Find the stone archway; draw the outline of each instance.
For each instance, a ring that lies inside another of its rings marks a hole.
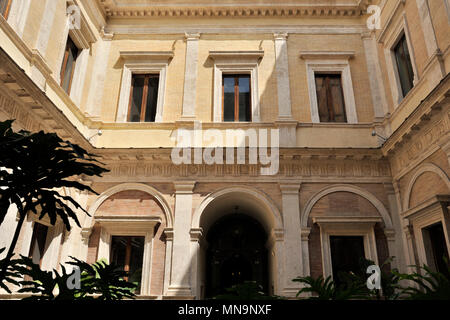
[[[242,284],[247,281],[253,281],[262,287],[264,292],[268,293],[268,255],[266,244],[268,237],[264,229],[258,221],[242,213],[233,213],[219,219],[210,229],[206,237],[208,243],[208,247],[206,251],[205,272],[205,297],[211,298],[217,295],[226,293],[226,289],[234,285]]]
[[[207,297],[208,273],[207,265],[208,259],[208,249],[218,237],[211,236],[217,225],[227,221],[232,225],[240,219],[233,220],[233,215],[238,215],[249,223],[259,225],[259,232],[252,238],[265,252],[260,257],[268,260],[258,262],[267,265],[267,276],[261,278],[266,291],[271,294],[279,292],[280,280],[276,275],[282,273],[283,250],[281,245],[283,232],[281,215],[275,205],[262,193],[254,189],[238,187],[220,190],[209,195],[204,199],[194,214],[191,231],[191,242],[194,261],[191,281],[194,294],[199,298]],[[239,259],[248,262],[251,257],[241,254],[234,263],[231,255],[222,257],[223,258],[219,263],[226,268],[226,263],[230,263],[230,271]],[[235,251],[242,253],[246,249],[241,247],[241,251]],[[245,228],[245,222],[240,225]],[[221,279],[225,284],[227,279]],[[233,230],[231,225],[229,232]],[[253,268],[252,273],[257,269]],[[236,268],[237,273],[240,268]],[[243,273],[245,268],[241,269]]]

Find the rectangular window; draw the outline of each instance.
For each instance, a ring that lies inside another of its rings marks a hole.
[[[111,262],[125,271],[129,273],[125,280],[138,284],[136,291],[139,294],[141,285],[143,260],[145,237],[132,236],[113,236],[111,243]]]
[[[228,122],[247,122],[251,121],[251,94],[250,75],[224,75],[222,84],[223,98],[222,105],[223,103],[223,121]]]
[[[448,269],[447,264],[445,260],[449,261],[449,257],[444,232],[443,226],[441,222],[433,225],[425,228],[423,230],[425,249],[427,256],[428,260],[428,264],[437,271],[448,275]]]
[[[0,0],[0,13],[6,20],[8,17],[11,6],[12,0]]]
[[[414,74],[410,55],[407,43],[406,35],[403,35],[402,37],[394,48],[394,52],[397,66],[398,73],[401,85],[403,96],[405,97],[408,93],[414,86]]]
[[[316,88],[320,122],[339,122],[346,123],[347,121],[342,84],[341,74],[326,74],[316,73],[315,76]]]
[[[340,285],[344,283],[345,277],[344,279],[340,273],[359,272],[361,268],[360,265],[361,259],[365,259],[364,248],[364,238],[361,236],[330,236],[330,243],[333,278],[337,285]]]
[[[157,107],[158,96],[159,80],[159,75],[155,74],[137,74],[132,76],[132,82],[129,106],[128,115],[128,122],[155,122]]]
[[[60,84],[64,91],[69,94],[71,88],[73,76],[77,59],[79,54],[79,50],[72,40],[71,41],[70,36],[67,41],[66,47],[64,55],[63,62],[60,75],[61,82]]]
[[[48,227],[36,222],[35,221],[34,225],[31,243],[29,254],[28,256],[32,259],[33,263],[38,264],[41,266],[43,257],[46,249],[46,242],[48,231]]]

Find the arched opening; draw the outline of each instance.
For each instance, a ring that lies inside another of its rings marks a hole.
[[[268,251],[266,247],[267,235],[261,224],[256,220],[248,215],[235,213],[227,215],[221,218],[212,225],[207,235],[208,248],[206,252],[206,279],[205,297],[209,298],[226,293],[226,289],[236,285],[244,283],[246,281],[254,281],[263,287],[263,291],[268,293]]]
[[[193,241],[192,251],[194,255],[195,266],[191,275],[195,294],[198,299],[208,298],[214,295],[217,291],[211,290],[211,272],[216,272],[221,284],[213,286],[226,287],[229,283],[245,281],[251,277],[260,280],[265,291],[269,294],[279,294],[281,286],[279,277],[275,276],[282,270],[282,252],[283,224],[279,210],[266,195],[259,191],[251,188],[235,187],[219,190],[208,195],[199,206],[194,214],[191,227],[191,238],[200,230],[203,236],[197,241]],[[226,245],[223,241],[233,245],[233,237],[229,235],[233,233],[233,225],[241,227],[242,233],[251,241],[240,247],[250,246],[246,251],[258,251],[259,257],[256,263],[255,255],[247,254],[234,257],[230,255],[222,257],[218,263],[221,267],[217,266],[216,271],[209,269],[212,258],[209,254],[216,245],[222,253]],[[260,271],[254,269],[256,265],[262,266]],[[237,271],[233,278],[233,267]],[[255,276],[261,273],[265,276]]]

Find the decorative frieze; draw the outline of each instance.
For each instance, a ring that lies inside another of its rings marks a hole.
[[[323,17],[328,16],[337,17],[341,16],[346,17],[359,17],[365,14],[363,6],[359,5],[344,5],[312,6],[290,5],[250,6],[236,5],[231,7],[227,6],[214,5],[198,7],[184,5],[177,5],[176,7],[160,6],[137,7],[131,5],[127,6],[123,4],[119,6],[111,0],[101,0],[99,4],[107,17],[124,18],[159,18],[163,17],[168,18],[178,18],[176,17],[195,18],[238,18],[261,17]]]
[[[224,164],[206,165],[208,164],[176,165],[169,161],[155,161],[147,160],[147,163],[140,161],[108,161],[102,160],[111,171],[103,176],[106,178],[111,177],[221,177],[225,176],[232,177],[256,177],[260,174],[261,164],[242,164]],[[296,176],[307,177],[390,177],[391,173],[389,163],[385,160],[321,160],[299,159],[297,160],[280,160],[280,168],[278,174],[273,177],[292,177]]]

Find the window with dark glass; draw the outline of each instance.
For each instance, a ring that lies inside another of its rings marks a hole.
[[[12,0],[0,0],[0,13],[6,20],[8,17],[12,2]]]
[[[347,122],[342,84],[341,74],[324,74],[316,73],[315,76],[316,87],[318,107],[320,122]]]
[[[413,80],[414,82],[414,75],[412,66],[411,59],[407,43],[406,37],[404,34],[395,47],[394,51],[397,67],[399,77],[401,85],[403,96],[406,96],[411,89],[412,89],[414,85]]]
[[[361,260],[365,258],[364,249],[364,241],[362,236],[330,236],[330,244],[332,265],[333,279],[337,285],[341,285],[345,284],[345,273],[353,272],[354,273],[359,273],[361,268],[360,264]]]
[[[250,75],[223,75],[223,121],[228,122],[247,122],[251,121],[251,92]]]
[[[69,36],[66,45],[60,77],[61,81],[60,85],[65,91],[65,92],[69,94],[71,89],[72,81],[76,63],[79,54],[79,50],[75,44]]]
[[[34,223],[33,231],[30,249],[28,256],[32,259],[33,263],[41,265],[42,261],[46,248],[46,242],[48,231],[48,227],[39,223]]]
[[[135,292],[140,292],[142,274],[143,260],[144,246],[145,238],[137,236],[113,236],[111,243],[111,263],[112,263],[121,268],[128,273],[128,275],[125,280],[139,284]]]
[[[158,95],[159,79],[159,75],[155,74],[136,74],[132,76],[132,82],[130,100],[128,114],[128,122],[154,122],[156,116]]]
[[[448,265],[445,260],[449,261],[449,257],[448,250],[446,243],[444,231],[443,226],[441,222],[438,223],[423,229],[424,241],[426,253],[428,260],[429,265],[437,271],[448,275]]]

